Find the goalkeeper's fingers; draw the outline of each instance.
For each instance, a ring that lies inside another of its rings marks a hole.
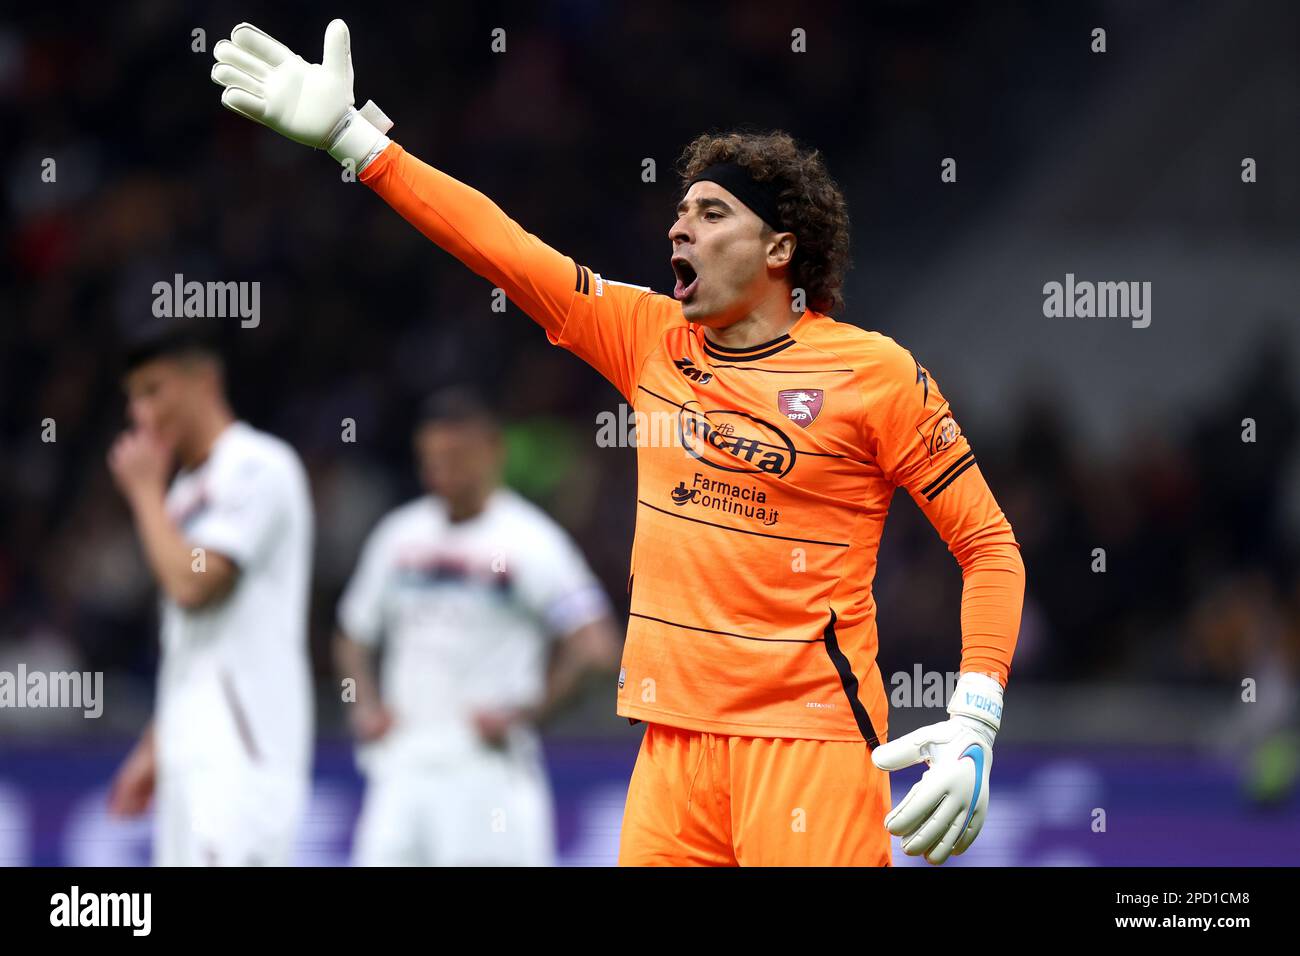
[[[973,828],[977,834],[979,825],[973,817],[969,825],[966,824],[966,810],[963,809],[949,825],[943,835],[925,854],[925,860],[934,865],[940,865],[946,861],[953,852],[954,846],[959,839],[964,839],[963,827],[967,833]]]
[[[940,866],[949,856],[963,852],[972,844],[982,828],[985,815],[977,808],[973,809],[954,793],[948,792],[936,808],[915,827],[915,832],[902,835],[901,845],[905,854],[914,856],[923,854],[928,863]],[[897,835],[902,826],[913,821],[910,817],[896,822],[891,831]]]
[[[213,82],[225,88],[220,100],[226,108],[259,122],[263,122],[266,114],[266,102],[263,81],[271,73],[271,67],[255,55],[227,40],[221,40],[214,47],[213,54],[217,61],[212,68],[210,75]]]
[[[948,790],[932,771],[927,771],[917,783],[911,788],[902,801],[887,814],[884,820],[885,827],[894,835],[906,838],[914,833],[933,813],[947,795]]]
[[[265,99],[249,91],[236,86],[228,86],[221,96],[221,103],[227,108],[259,123],[265,123],[266,107]]]
[[[243,21],[233,29],[231,35],[231,43],[264,62],[271,68],[277,67],[287,59],[293,58],[295,54],[286,46],[253,25]]]
[[[956,841],[952,853],[956,855],[961,855],[969,848],[982,829],[984,819],[984,815],[977,810],[970,823]]]
[[[273,69],[269,64],[228,40],[222,39],[213,48],[213,55],[218,65],[226,65],[252,78],[263,81],[269,77]]]
[[[347,76],[350,83],[352,78],[349,29],[344,21],[336,18],[329,23],[325,33],[322,60],[322,66],[328,71]]]
[[[265,88],[262,81],[226,63],[216,63],[211,72],[211,79],[219,85],[228,89],[232,88],[242,90],[260,99],[265,99]]]
[[[954,821],[962,815],[963,809],[953,794],[945,794],[932,812],[923,818],[913,832],[902,836],[901,845],[905,854],[914,856],[927,853],[937,845],[953,825]]]

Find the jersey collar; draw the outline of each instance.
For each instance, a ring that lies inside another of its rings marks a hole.
[[[699,327],[700,340],[706,355],[715,360],[728,363],[751,362],[761,360],[777,354],[797,343],[797,335],[812,319],[817,314],[807,309],[788,332],[766,342],[742,348],[728,347],[709,342],[703,326]]]

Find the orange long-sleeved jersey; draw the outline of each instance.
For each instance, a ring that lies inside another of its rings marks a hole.
[[[688,729],[749,736],[878,741],[887,739],[888,702],[876,660],[877,636],[872,584],[885,517],[895,488],[904,486],[945,540],[964,573],[961,670],[990,673],[1005,684],[1019,628],[1025,578],[1019,546],[937,384],[924,367],[892,339],[809,311],[778,339],[740,351],[712,344],[672,298],[604,278],[525,231],[488,198],[391,144],[359,177],[425,235],[496,286],[545,329],[550,341],[572,351],[603,374],[635,408],[638,422],[638,513],[629,580],[631,611],[618,692],[618,714]]]

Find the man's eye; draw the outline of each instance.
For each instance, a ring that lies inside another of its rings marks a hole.
[[[710,221],[721,218],[721,214],[715,211],[709,211],[704,214],[703,218]]]

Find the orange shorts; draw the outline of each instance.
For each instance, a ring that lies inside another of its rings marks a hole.
[[[890,866],[892,843],[882,821],[891,806],[888,774],[873,765],[867,743],[721,735],[648,723],[630,782],[621,834],[619,866]]]

